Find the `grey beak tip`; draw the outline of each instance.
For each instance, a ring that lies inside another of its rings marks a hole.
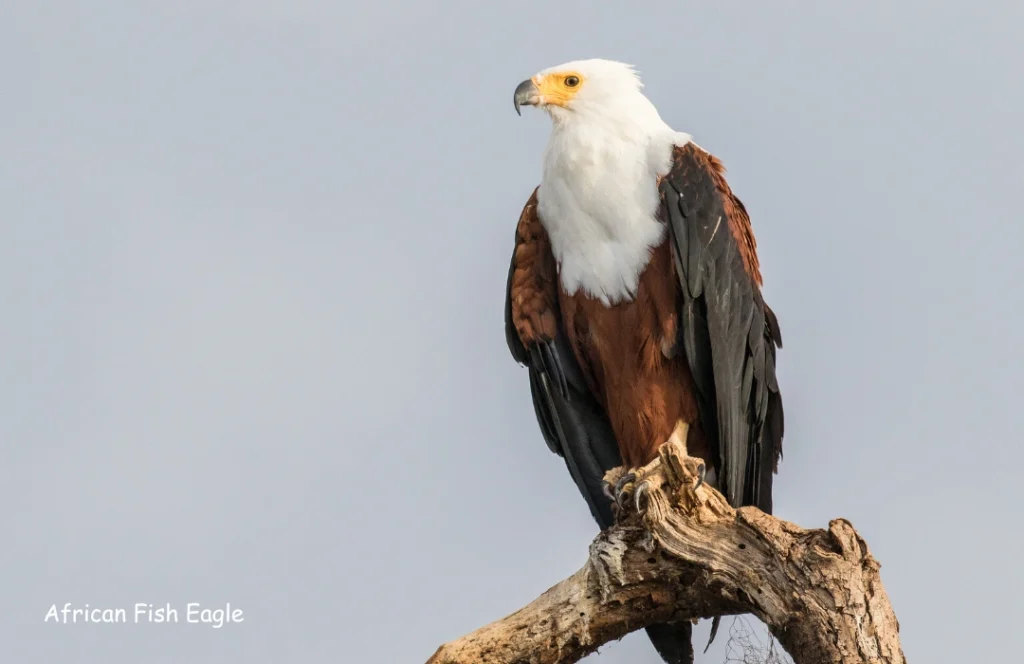
[[[520,83],[515,90],[514,99],[514,105],[517,115],[521,116],[521,105],[531,105],[535,103],[535,99],[536,89],[531,79],[529,79]]]

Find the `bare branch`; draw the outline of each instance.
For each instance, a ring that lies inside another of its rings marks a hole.
[[[750,613],[762,620],[797,664],[818,664],[824,662],[906,664],[899,642],[899,626],[879,577],[879,565],[870,554],[866,543],[845,519],[834,519],[827,530],[806,530],[750,507],[734,510],[720,493],[705,484],[695,489],[699,460],[688,457],[676,442],[663,445],[659,458],[638,472],[637,486],[644,485],[641,514],[630,508],[617,525],[601,533],[591,544],[587,565],[519,611],[439,648],[426,664],[550,664],[574,662],[608,642],[651,624]]]

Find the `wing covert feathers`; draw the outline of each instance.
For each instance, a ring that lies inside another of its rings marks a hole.
[[[548,237],[537,215],[537,190],[535,189],[523,210],[517,226],[515,248],[509,278],[509,295],[511,322],[520,342],[525,345],[554,339],[558,329],[557,272]]]

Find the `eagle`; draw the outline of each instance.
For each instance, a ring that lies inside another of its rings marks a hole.
[[[750,505],[772,512],[772,481],[782,454],[783,410],[776,370],[776,349],[782,346],[777,317],[763,300],[760,267],[748,212],[728,185],[721,161],[664,122],[644,90],[635,67],[606,59],[578,60],[546,69],[519,84],[514,93],[515,111],[530,105],[548,112],[553,126],[543,157],[542,177],[519,216],[507,284],[505,320],[507,344],[514,359],[527,367],[536,420],[549,449],[561,457],[601,530],[613,525],[623,485],[610,489],[602,480],[609,468],[636,468],[654,460],[661,445],[675,435],[705,465],[705,481],[719,489],[734,507]],[[647,633],[665,663],[693,662],[690,622],[649,626]]]

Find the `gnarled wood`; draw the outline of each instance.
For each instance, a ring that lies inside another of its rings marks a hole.
[[[879,565],[869,553],[867,545],[846,519],[834,519],[827,530],[806,530],[750,507],[734,510],[719,492],[705,484],[695,489],[699,460],[686,456],[685,450],[673,441],[662,446],[658,458],[638,473],[639,501],[631,501],[618,525],[600,534],[591,544],[589,559],[584,567],[519,611],[439,648],[426,664],[550,664],[575,662],[609,641],[651,624],[750,613],[761,619],[797,664],[860,663],[906,664],[899,642],[899,626],[879,576]]]

